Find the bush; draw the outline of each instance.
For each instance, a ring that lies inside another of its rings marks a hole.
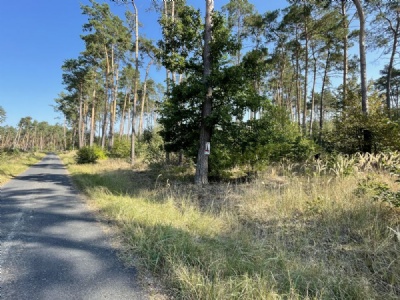
[[[296,161],[304,161],[314,154],[315,154],[321,150],[316,143],[312,140],[305,138],[298,136],[300,137],[297,137],[294,143],[293,143],[289,153],[288,152],[288,157]]]
[[[100,147],[96,145],[92,147],[95,153],[98,157],[99,160],[103,160],[107,158],[107,156],[104,150]]]
[[[127,139],[121,139],[119,138],[114,141],[114,144],[110,152],[110,156],[116,158],[129,158],[131,154],[131,141]]]
[[[162,138],[157,130],[144,130],[143,140],[147,145],[146,153],[145,158],[146,162],[153,164],[162,162],[165,158],[165,153],[163,147],[163,142]]]
[[[79,150],[75,158],[76,162],[79,164],[96,163],[98,159],[105,159],[106,157],[105,153],[104,152],[100,147],[89,147],[87,146],[80,149]]]
[[[387,111],[382,106],[381,100],[378,94],[374,93],[369,98],[369,111],[368,115],[363,114],[360,106],[361,100],[358,98],[348,101],[348,105],[334,118],[332,129],[324,134],[324,144],[331,150],[349,154],[354,154],[358,152],[363,152],[376,153],[384,151],[392,151],[400,149],[400,140],[397,138],[400,134],[400,121],[393,116],[389,119]]]
[[[400,191],[392,191],[386,183],[375,181],[371,177],[367,177],[367,178],[359,183],[357,188],[354,193],[359,196],[366,195],[372,196],[372,199],[376,201],[385,202],[392,206],[396,207],[400,207]]]

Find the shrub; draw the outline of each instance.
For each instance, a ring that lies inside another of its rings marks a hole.
[[[392,191],[386,183],[375,181],[371,177],[367,177],[367,179],[363,180],[359,183],[357,188],[354,193],[359,196],[366,195],[372,196],[372,199],[376,201],[385,202],[392,206],[396,207],[400,207],[400,191]]]
[[[292,146],[288,155],[288,157],[293,159],[296,161],[304,161],[314,154],[315,154],[321,150],[316,143],[312,140],[305,138],[298,136]]]
[[[163,147],[163,142],[162,138],[159,133],[158,130],[154,129],[152,130],[146,130],[144,131],[143,140],[147,145],[145,160],[149,163],[155,164],[164,161],[165,157],[165,153]]]
[[[103,160],[107,158],[107,156],[104,150],[100,147],[96,145],[92,147],[94,151],[98,158],[98,159]]]
[[[360,106],[361,100],[358,98],[349,100],[347,106],[334,118],[332,130],[325,133],[323,142],[326,149],[348,154],[354,154],[358,152],[365,152],[376,153],[384,151],[393,151],[400,148],[399,138],[394,138],[400,136],[400,126],[399,121],[393,115],[390,119],[386,110],[382,108],[380,96],[373,92],[369,98],[369,112],[366,116],[362,111]]]
[[[126,139],[116,139],[114,142],[114,144],[110,152],[110,156],[116,158],[129,158],[131,153],[131,141]]]
[[[87,146],[82,148],[78,151],[75,159],[78,164],[96,163],[98,159],[103,159],[106,157],[103,150],[101,148],[97,147],[89,147]]]

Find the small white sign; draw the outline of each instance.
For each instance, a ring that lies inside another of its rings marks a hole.
[[[205,147],[205,155],[210,155],[210,142],[206,142]]]

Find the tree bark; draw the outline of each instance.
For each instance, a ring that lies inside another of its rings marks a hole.
[[[343,29],[345,30],[345,34],[343,40],[343,72],[342,93],[342,104],[344,108],[346,106],[347,90],[347,83],[348,63],[348,57],[347,59],[348,53],[347,55],[348,49],[348,33],[347,35],[348,30],[348,26],[346,8],[346,0],[342,0],[341,12],[343,17]]]
[[[138,29],[139,25],[138,16],[138,12],[136,4],[132,0],[133,9],[134,7],[135,21],[135,68],[136,74],[134,82],[134,97],[133,101],[132,120],[132,124],[131,147],[131,165],[133,166],[135,162],[135,142],[136,134],[135,130],[136,116],[137,94],[138,90],[138,85],[139,63],[139,31]]]
[[[307,127],[307,121],[306,123],[307,117],[307,106],[308,86],[308,67],[309,63],[308,50],[309,41],[308,30],[307,21],[305,21],[305,26],[304,30],[305,38],[305,60],[304,81],[304,85],[303,106],[303,114],[302,118],[303,118],[302,122],[303,134],[306,135]]]
[[[118,65],[117,67],[114,61],[114,47],[112,44],[111,49],[111,71],[112,77],[110,81],[111,82],[110,91],[111,96],[110,111],[110,121],[109,134],[108,149],[111,150],[113,146],[114,140],[114,129],[116,117],[116,104],[117,100],[118,78]]]
[[[64,114],[63,125],[63,150],[66,151],[67,149],[67,135],[66,137],[67,129],[67,123],[66,125],[67,121],[65,116]],[[39,148],[41,143],[41,138],[39,141]]]
[[[360,23],[359,40],[360,63],[361,88],[362,104],[362,112],[366,115],[368,114],[368,110],[367,87],[367,80],[366,61],[365,38],[366,38],[365,21],[364,11],[360,0],[353,0],[354,5],[355,4]]]
[[[83,97],[82,84],[80,84],[79,97],[79,118],[78,129],[79,149],[83,147],[83,138],[82,134],[83,130]]]
[[[94,88],[92,97],[93,96],[91,112],[91,118],[90,131],[90,135],[89,146],[92,147],[93,147],[94,143],[95,129],[95,113],[96,95],[96,88]]]
[[[143,133],[143,124],[144,110],[145,98],[146,100],[147,86],[148,77],[150,69],[150,68],[153,62],[151,59],[147,66],[144,80],[143,89],[141,100],[141,107],[139,123],[139,128],[138,132],[139,136]]]
[[[122,109],[120,125],[119,134],[119,138],[122,138],[124,134],[125,125],[126,121],[126,112],[128,96],[128,89],[126,86],[125,90],[124,101]]]
[[[321,89],[321,93],[320,98],[321,96],[320,103],[320,119],[319,138],[319,142],[321,145],[322,141],[323,123],[324,114],[323,113],[323,102],[325,90],[325,86],[327,79],[329,67],[330,57],[331,54],[329,48],[328,50],[327,56],[326,60],[324,73],[322,85]]]
[[[203,82],[206,92],[202,107],[200,138],[200,142],[197,159],[195,179],[195,183],[198,185],[208,184],[209,156],[205,154],[205,147],[207,142],[210,142],[211,138],[212,126],[207,118],[211,115],[212,109],[212,100],[213,90],[211,85],[210,78],[212,67],[212,61],[210,44],[212,37],[212,15],[214,7],[214,0],[206,0],[206,7],[205,28],[204,39],[203,62],[204,71],[203,72]]]
[[[313,81],[311,93],[311,103],[310,116],[309,135],[312,136],[313,130],[314,115],[315,103],[315,91],[317,72],[317,59],[315,55],[315,51],[314,47],[312,47],[313,53]]]
[[[106,65],[107,65],[106,69],[105,80],[106,84],[105,93],[104,109],[103,118],[102,133],[101,146],[103,150],[105,148],[106,140],[107,120],[108,111],[109,93],[109,87],[110,87],[109,83],[110,65],[109,61],[108,50],[106,46],[105,45],[105,49]]]

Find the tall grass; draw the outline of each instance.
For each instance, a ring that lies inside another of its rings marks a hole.
[[[400,225],[399,210],[375,201],[366,194],[355,193],[359,182],[372,173],[379,180],[387,183],[392,189],[399,189],[395,178],[382,170],[363,172],[353,167],[355,163],[342,158],[336,162],[326,166],[289,166],[290,173],[284,164],[271,169],[251,184],[216,184],[203,188],[196,187],[186,180],[190,174],[190,170],[165,167],[159,170],[133,170],[125,162],[111,160],[88,166],[69,165],[70,172],[77,183],[104,215],[119,225],[129,257],[139,259],[139,264],[161,277],[175,298],[182,299],[398,299],[400,295],[400,243],[395,234]],[[294,176],[294,169],[303,170]]]
[[[45,155],[44,153],[34,152],[36,153],[27,152],[29,153],[23,152],[9,153],[0,151],[0,185],[4,184],[11,179],[24,171],[34,164],[40,161]]]

